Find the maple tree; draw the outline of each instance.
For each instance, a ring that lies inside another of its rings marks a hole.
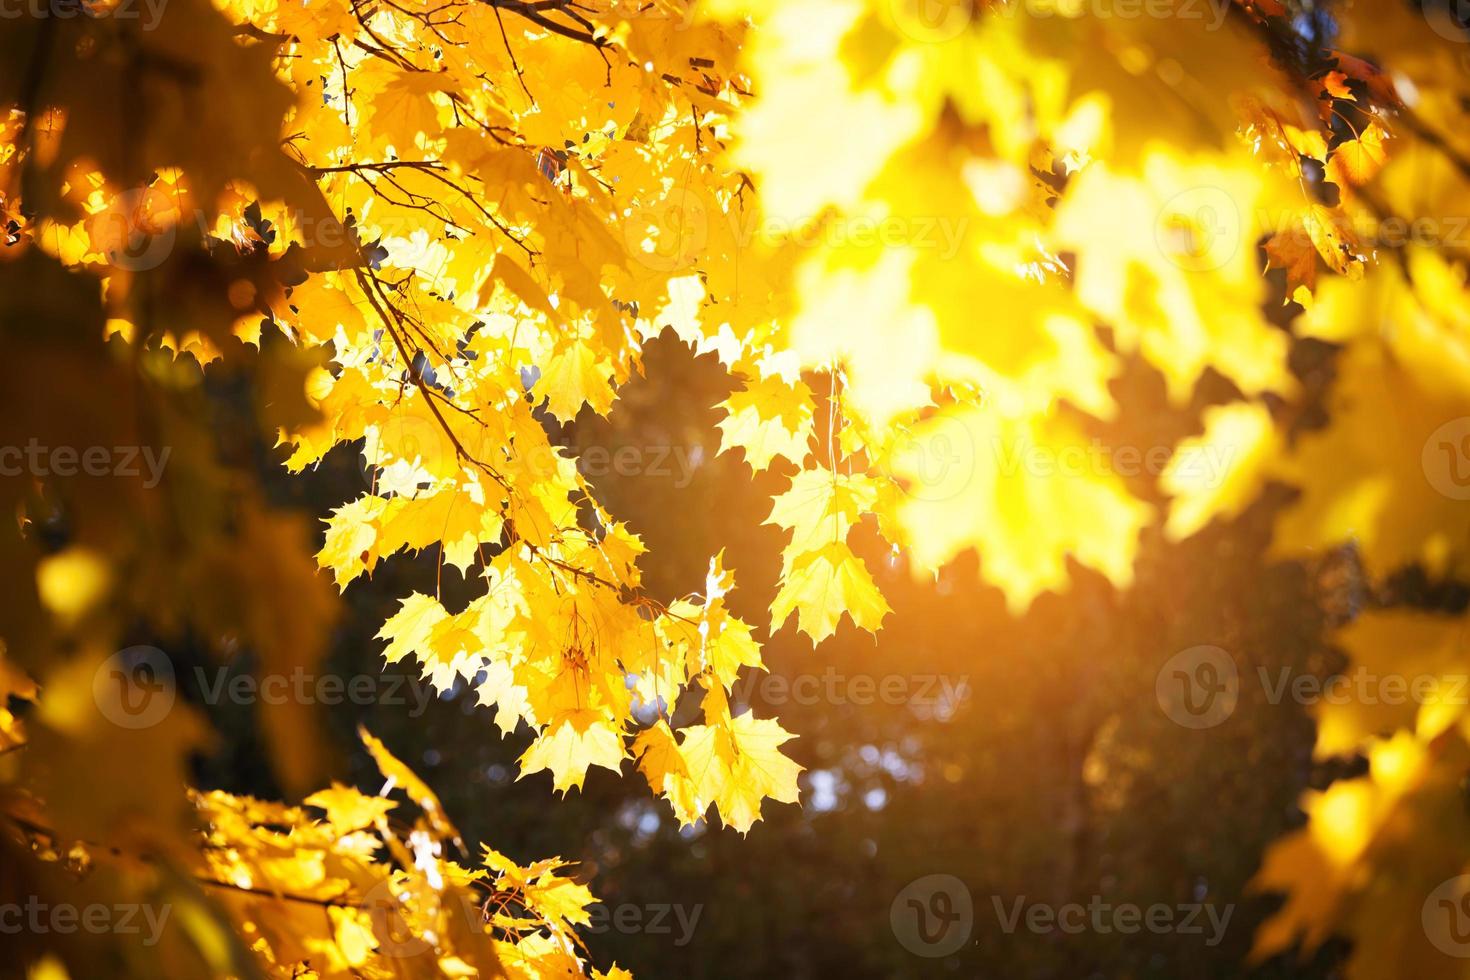
[[[1219,22],[1163,0],[1138,16],[1110,16],[1095,4],[833,0],[447,0],[441,3],[171,0],[154,21],[101,1],[79,16],[27,15],[0,34],[0,176],[3,445],[170,447],[162,473],[97,481],[59,464],[2,485],[3,643],[6,860],[50,893],[162,902],[190,912],[159,946],[46,943],[27,953],[41,976],[101,969],[236,975],[600,975],[574,934],[593,898],[553,860],[522,867],[490,849],[472,854],[427,786],[366,732],[367,749],[419,813],[402,824],[394,801],[341,786],[311,794],[326,770],[307,705],[262,707],[275,770],[309,810],[184,788],[188,756],[209,734],[185,705],[154,726],[120,727],[103,709],[94,681],[137,628],[218,638],[221,658],[244,641],[274,670],[319,662],[343,590],[396,554],[426,551],[476,589],[461,609],[415,592],[380,626],[387,662],[411,664],[440,691],[468,685],[500,732],[533,731],[520,774],[548,772],[554,792],[581,788],[590,768],[637,770],[683,825],[715,817],[743,835],[772,803],[796,803],[799,771],[780,722],[731,705],[740,675],[763,669],[760,635],[790,624],[819,644],[844,626],[877,633],[890,609],[853,538],[867,524],[921,577],[969,551],[1017,614],[1085,569],[1128,589],[1140,536],[1156,524],[1173,541],[1240,514],[1273,481],[1300,491],[1275,528],[1278,554],[1308,561],[1351,540],[1377,582],[1411,565],[1445,580],[1466,574],[1463,461],[1470,391],[1464,240],[1453,227],[1469,182],[1463,26],[1439,6],[1368,0],[1305,10],[1268,0],[1222,8]],[[1470,718],[1448,698],[1396,713],[1323,706],[1318,751],[1365,755],[1370,768],[1304,800],[1309,825],[1271,850],[1259,882],[1291,897],[1257,939],[1262,954],[1339,933],[1355,940],[1352,975],[1451,970],[1423,932],[1373,929],[1386,908],[1415,920],[1425,895],[1470,863],[1460,796]],[[712,554],[702,591],[660,598],[641,587],[639,536],[606,509],[547,423],[612,411],[649,338],[666,329],[720,361],[740,385],[722,405],[721,451],[790,476],[767,520],[788,535],[768,623],[744,623],[726,607],[737,576]],[[279,508],[214,446],[202,379],[248,369],[258,422],[296,473],[344,443],[361,449],[369,484],[328,516],[319,549],[307,520]],[[1090,460],[1105,428],[1127,414],[1110,385],[1133,363],[1159,372],[1172,409],[1195,424],[1152,486]],[[1461,658],[1459,614],[1373,608],[1343,631],[1355,661],[1453,674]],[[1291,356],[1307,342],[1336,347],[1324,406],[1307,397]],[[1198,405],[1204,378],[1221,378],[1231,397]]]

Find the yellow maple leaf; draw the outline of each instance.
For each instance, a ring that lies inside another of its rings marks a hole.
[[[721,432],[721,454],[737,447],[742,449],[748,464],[756,471],[767,469],[778,456],[799,464],[807,455],[812,434],[811,392],[802,381],[789,384],[776,377],[765,377],[747,381],[744,387],[719,404],[728,414],[716,424]]]
[[[570,712],[550,724],[520,759],[520,778],[544,770],[552,771],[554,790],[563,793],[573,788],[580,788],[584,782],[588,768],[595,765],[618,772],[626,753],[621,733],[598,712],[589,709]]]
[[[1234,403],[1205,410],[1203,434],[1181,441],[1160,477],[1160,488],[1172,497],[1164,532],[1173,541],[1193,535],[1214,518],[1235,518],[1256,499],[1282,446],[1268,410],[1256,403]]]
[[[837,542],[794,556],[784,572],[781,587],[771,605],[772,627],[779,630],[795,611],[798,618],[798,628],[817,644],[834,633],[843,615],[847,614],[858,628],[876,632],[885,616],[891,611],[863,561],[845,543]]]

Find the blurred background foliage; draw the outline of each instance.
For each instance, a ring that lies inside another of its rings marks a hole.
[[[1330,942],[1310,957],[1249,961],[1253,931],[1280,900],[1248,888],[1266,844],[1302,823],[1298,794],[1344,774],[1312,763],[1313,723],[1300,703],[1272,703],[1263,680],[1283,669],[1325,678],[1344,662],[1325,642],[1328,629],[1364,601],[1352,553],[1328,556],[1315,568],[1268,558],[1271,513],[1287,499],[1281,490],[1233,521],[1175,545],[1146,535],[1133,588],[1124,594],[1077,565],[1068,596],[1045,595],[1021,620],[1008,615],[1001,593],[979,582],[973,553],[932,581],[916,581],[900,556],[865,552],[895,613],[877,640],[848,626],[817,650],[788,627],[765,646],[773,677],[809,677],[797,697],[778,683],[749,682],[747,699],[800,737],[790,747],[803,772],[803,807],[770,805],[747,838],[702,824],[683,832],[641,780],[593,770],[583,792],[555,799],[547,773],[516,781],[514,761],[530,742],[523,733],[501,740],[486,709],[458,690],[430,700],[419,717],[407,673],[393,703],[343,704],[321,709],[339,773],[375,793],[377,775],[353,733],[363,723],[430,782],[465,835],[525,860],[554,853],[575,861],[607,907],[681,906],[692,936],[668,913],[662,929],[618,928],[611,914],[588,940],[599,964],[619,963],[641,977],[1332,977],[1346,950]],[[786,476],[779,468],[756,479],[738,455],[717,456],[716,404],[733,386],[717,362],[665,335],[647,346],[644,377],[626,387],[608,419],[585,413],[559,432],[564,445],[599,462],[585,468],[603,502],[644,537],[646,591],[662,600],[702,589],[709,557],[721,549],[740,580],[730,605],[746,621],[763,624],[779,570],[780,531],[762,523]],[[245,409],[251,378],[211,369],[215,426],[226,456],[259,469],[275,503],[322,515],[361,491],[366,475],[354,446],[337,447],[317,470],[292,478],[279,468]],[[408,591],[439,592],[451,610],[471,593],[433,550],[389,559],[370,579],[350,585],[326,670],[346,678],[382,671],[378,626]],[[1210,903],[1232,915],[1218,945],[1201,934],[1003,931],[1000,910],[1025,903]],[[1161,665],[1179,651],[1206,643],[1227,649],[1240,668],[1240,701],[1224,724],[1198,731],[1176,725],[1161,709],[1154,687]],[[890,926],[890,905],[908,882],[936,872],[960,877],[974,898],[971,940],[952,956],[929,960],[904,948]],[[204,705],[221,736],[195,773],[205,787],[277,797],[252,707]],[[1170,446],[1181,435],[1158,376],[1136,364],[1116,386],[1133,429],[1097,432],[1110,446]],[[1322,387],[1331,352],[1305,343],[1295,364],[1308,389]],[[184,697],[203,700],[189,666],[205,656],[172,648]],[[912,698],[878,697],[884,678],[898,678]],[[1227,396],[1221,385],[1201,384],[1196,409]],[[248,650],[232,670],[250,671]]]

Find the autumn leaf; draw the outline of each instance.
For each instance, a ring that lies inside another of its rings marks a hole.
[[[548,772],[553,794],[583,788],[592,767],[622,778],[628,758],[683,827],[711,817],[741,834],[800,793],[789,729],[743,705],[737,685],[766,670],[765,633],[731,611],[750,603],[822,644],[849,622],[875,635],[892,628],[895,571],[951,589],[970,569],[1021,618],[1043,594],[1121,609],[1156,557],[1214,524],[1224,540],[1273,484],[1270,554],[1316,569],[1349,551],[1374,603],[1424,578],[1451,597],[1470,572],[1470,323],[1465,246],[1455,228],[1470,196],[1463,28],[1437,6],[1362,0],[1305,16],[1274,0],[1239,5],[1216,24],[1171,1],[1146,18],[1084,10],[948,9],[860,0],[469,4],[433,10],[332,0],[173,0],[159,17],[21,17],[0,36],[0,402],[0,466],[42,442],[58,451],[1,481],[0,782],[7,868],[55,873],[71,906],[166,900],[182,924],[126,966],[142,976],[601,976],[577,931],[591,922],[592,892],[555,858],[523,866],[488,845],[471,852],[429,783],[363,728],[379,785],[315,779],[328,762],[314,707],[297,701],[258,713],[270,780],[300,806],[190,787],[208,730],[195,704],[174,704],[151,726],[108,717],[108,683],[142,704],[173,690],[167,654],[132,673],[110,659],[136,635],[187,645],[191,661],[285,676],[312,670],[371,586],[391,590],[397,605],[366,613],[385,660],[521,744],[519,777]],[[1351,703],[1316,711],[1318,755],[1360,754],[1368,769],[1304,796],[1305,823],[1268,852],[1257,883],[1288,896],[1255,939],[1259,955],[1345,936],[1350,977],[1451,974],[1419,922],[1425,894],[1470,866],[1461,785],[1470,728],[1438,686],[1412,707]],[[728,514],[774,528],[766,595],[739,592],[722,554],[671,587],[657,530],[638,526],[592,469],[585,422],[639,410],[655,336],[686,346],[729,386],[709,416],[663,427],[742,459],[771,507]],[[1354,603],[1336,640],[1352,665],[1449,679],[1460,656],[1460,615]],[[16,969],[49,977],[117,972],[114,945],[47,934]],[[1140,474],[1107,455],[1113,440],[1156,440],[1169,463]],[[327,503],[305,482],[343,467],[357,483]],[[1280,269],[1302,313],[1286,324],[1264,270]],[[149,467],[110,465],[113,451],[168,447]]]

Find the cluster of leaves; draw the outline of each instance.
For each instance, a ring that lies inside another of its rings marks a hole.
[[[1146,17],[1106,16],[1084,4],[962,2],[937,22],[923,0],[572,0],[411,3],[174,0],[155,30],[108,16],[25,21],[0,48],[7,248],[0,312],[9,345],[5,435],[77,445],[164,443],[182,448],[160,492],[42,478],[0,490],[21,520],[2,534],[9,696],[44,695],[21,769],[68,838],[155,847],[159,827],[188,828],[171,795],[104,771],[81,798],[59,773],[73,756],[150,751],[173,783],[199,735],[184,714],[119,742],[88,712],[86,685],[134,622],[251,642],[272,665],[312,662],[334,603],[302,556],[303,532],[216,465],[197,412],[197,367],[249,362],[267,379],[260,411],[296,471],[359,439],[370,482],[330,517],[316,561],[343,589],[393,555],[430,548],[478,587],[463,609],[416,593],[381,628],[390,662],[413,658],[436,687],[472,686],[502,731],[534,731],[521,773],[549,770],[559,791],[632,759],[684,824],[710,814],[744,833],[768,800],[795,802],[798,768],[781,750],[787,731],[730,703],[740,672],[763,669],[755,630],[725,609],[733,577],[713,555],[702,593],[661,601],[640,588],[640,538],[600,505],[548,422],[610,409],[649,336],[667,328],[741,379],[721,425],[722,449],[794,473],[768,519],[789,534],[770,620],[825,640],[843,620],[876,632],[889,610],[852,536],[868,525],[924,576],[971,548],[1015,612],[1069,583],[1072,562],[1127,588],[1141,532],[1158,520],[1174,540],[1241,512],[1273,481],[1300,490],[1275,529],[1281,555],[1310,555],[1352,540],[1378,581],[1411,564],[1438,578],[1466,572],[1461,499],[1439,479],[1441,427],[1470,414],[1464,247],[1448,219],[1440,234],[1400,240],[1382,229],[1457,215],[1469,197],[1461,27],[1400,0],[1359,0],[1323,14],[1259,0],[1212,24],[1193,3],[1150,3]],[[1422,935],[1367,930],[1367,909],[1414,902],[1467,862],[1455,793],[1467,746],[1464,714],[1434,703],[1412,713],[1334,712],[1322,719],[1321,753],[1366,752],[1371,771],[1306,802],[1312,823],[1273,853],[1262,882],[1294,893],[1260,949],[1344,931],[1358,940],[1358,970],[1433,954]],[[1094,433],[1120,411],[1110,384],[1134,359],[1158,371],[1182,414],[1208,376],[1227,388],[1150,488],[1093,459]],[[1458,619],[1373,612],[1347,638],[1360,660],[1457,664]],[[1323,421],[1291,372],[1292,351],[1318,341],[1339,347]],[[288,786],[309,786],[300,708],[271,727]],[[37,372],[110,405],[108,419],[31,389]],[[331,968],[356,969],[369,944],[340,913]],[[1289,329],[1272,322],[1275,298],[1297,303]],[[1418,856],[1385,893],[1382,868]],[[1404,827],[1446,827],[1431,845]]]
[[[1172,540],[1238,514],[1275,481],[1299,491],[1276,523],[1278,555],[1312,560],[1350,541],[1376,584],[1412,566],[1434,579],[1463,577],[1467,555],[1458,422],[1470,413],[1463,220],[1470,184],[1465,122],[1464,28],[1442,9],[1385,0],[1310,12],[1272,2],[1235,7],[1221,26],[1191,16],[1182,4],[1132,19],[1070,6],[960,5],[938,22],[918,5],[853,3],[739,4],[768,28],[751,32],[744,52],[756,92],[781,91],[744,111],[731,159],[752,173],[764,207],[828,221],[900,218],[911,231],[946,217],[965,232],[958,260],[924,240],[877,246],[835,236],[798,257],[788,341],[806,369],[828,372],[837,409],[826,461],[798,448],[793,488],[823,486],[809,520],[791,520],[787,590],[816,546],[839,548],[859,512],[877,513],[878,527],[925,575],[970,546],[980,554],[981,574],[1022,610],[1041,592],[1065,588],[1071,561],[1129,586],[1139,532],[1158,518]],[[1304,800],[1310,824],[1272,850],[1258,883],[1292,898],[1258,938],[1258,955],[1340,934],[1355,941],[1352,976],[1452,970],[1417,922],[1427,896],[1465,868],[1465,712],[1455,692],[1464,661],[1462,616],[1369,611],[1343,637],[1355,666],[1383,675],[1437,677],[1435,695],[1407,705],[1322,707],[1318,756],[1366,755],[1369,771]],[[1063,466],[1118,409],[1107,383],[1134,357],[1160,372],[1176,407],[1187,410],[1206,376],[1226,382],[1233,399],[1209,405],[1156,483],[1169,500],[1162,515],[1117,466]],[[809,622],[819,638],[843,605],[860,627],[882,616],[844,561],[811,569],[831,620]],[[1291,354],[1314,340],[1337,346],[1325,406],[1299,388]],[[1277,329],[1268,305],[1277,296],[1296,303],[1289,330]],[[1274,291],[1261,266],[1284,267],[1285,287]],[[923,466],[947,454],[947,475]],[[889,497],[895,475],[909,493]],[[1223,474],[1195,463],[1225,460]]]
[[[36,862],[7,883],[5,898],[19,907],[130,908],[153,927],[140,943],[71,942],[59,948],[21,939],[35,959],[31,976],[122,975],[205,975],[302,977],[586,976],[601,980],[628,980],[627,972],[586,970],[574,927],[590,922],[591,892],[563,874],[566,863],[550,859],[525,867],[486,847],[474,868],[450,860],[449,853],[466,848],[434,793],[366,730],[361,737],[388,783],[376,797],[337,783],[306,798],[301,808],[213,791],[189,795],[200,828],[193,853],[137,855],[69,840],[39,821],[24,805],[12,807],[6,818],[19,834],[5,841],[8,863]],[[387,796],[393,787],[405,792],[418,811],[411,823],[395,814],[400,804]]]
[[[619,385],[638,369],[639,339],[675,318],[689,328],[703,291],[696,276],[670,276],[679,258],[663,203],[691,173],[739,192],[734,177],[717,177],[712,147],[733,111],[735,32],[714,24],[690,25],[676,7],[583,9],[471,3],[420,11],[395,7],[310,9],[290,4],[238,10],[259,35],[280,39],[279,62],[299,87],[321,86],[321,101],[297,106],[286,147],[363,240],[382,250],[371,261],[313,276],[268,311],[299,343],[332,345],[332,363],[307,379],[321,422],[284,432],[293,470],[313,464],[336,443],[360,439],[374,476],[368,491],[332,514],[319,560],[343,587],[390,555],[437,545],[444,563],[481,579],[482,595],[452,613],[435,596],[412,595],[382,629],[390,663],[412,655],[435,685],[472,684],[506,733],[524,722],[539,736],[522,760],[522,773],[551,770],[557,791],[581,786],[590,765],[612,769],[637,754],[650,781],[690,823],[715,804],[725,822],[746,831],[766,796],[794,803],[797,767],[778,751],[787,734],[772,721],[733,716],[725,696],[741,668],[760,664],[750,628],[726,614],[720,598],[734,583],[715,558],[704,593],[665,605],[640,594],[638,537],[599,507],[573,461],[549,440],[536,407],[565,422],[586,406],[605,414]],[[686,686],[704,694],[704,724],[671,730],[668,712]],[[294,227],[290,210],[262,206],[283,253],[310,231]]]
[[[751,659],[715,597],[644,619],[650,604],[636,595],[636,537],[579,528],[580,483],[531,412],[514,359],[541,366],[563,412],[594,389],[610,400],[612,372],[590,325],[621,342],[620,309],[601,291],[599,258],[620,249],[583,195],[569,191],[576,153],[530,148],[475,67],[481,43],[499,37],[505,73],[565,101],[519,107],[538,142],[604,100],[567,84],[577,72],[591,88],[610,84],[610,41],[550,21],[531,4],[488,5],[458,27],[461,79],[440,72],[435,19],[355,7],[218,10],[199,0],[180,0],[154,25],[102,6],[75,17],[28,16],[5,33],[0,81],[4,121],[0,326],[12,360],[4,401],[6,446],[167,448],[168,466],[152,478],[32,469],[0,490],[14,518],[0,535],[9,600],[3,615],[5,806],[23,849],[59,849],[86,866],[82,886],[133,903],[153,893],[160,867],[197,867],[202,849],[210,878],[241,894],[163,897],[187,913],[166,947],[98,949],[42,935],[26,957],[40,972],[269,975],[587,975],[572,932],[591,897],[547,861],[524,869],[490,851],[477,871],[444,860],[452,830],[424,785],[370,742],[392,783],[409,788],[428,825],[387,833],[386,804],[341,788],[309,798],[328,818],[213,793],[190,804],[184,792],[189,755],[209,739],[196,711],[181,703],[151,724],[133,726],[109,713],[111,654],[139,635],[204,642],[225,660],[249,651],[263,672],[317,667],[338,605],[299,518],[274,510],[213,432],[199,371],[250,373],[261,426],[293,444],[288,466],[306,466],[335,442],[366,437],[372,492],[356,504],[373,554],[440,543],[445,555],[503,551],[503,581],[457,627],[535,611],[548,646],[519,669],[522,682],[538,671],[539,757],[569,783],[591,753],[616,766],[629,702],[609,646],[619,629],[689,648],[691,631],[710,632],[739,660]],[[399,245],[470,237],[478,249],[495,241],[561,262],[556,299],[539,300],[555,321],[518,339],[509,316],[485,323],[477,343],[465,314],[504,285],[537,288],[511,257],[486,248],[460,293],[417,270]],[[705,766],[697,786],[748,827],[765,792],[795,800],[795,765],[772,755],[786,733],[721,711],[712,696],[707,749],[729,767]],[[281,785],[304,794],[327,762],[310,704],[260,704]],[[456,164],[399,165],[442,107],[468,159]],[[618,76],[647,90],[645,112],[661,116],[682,90],[638,67],[620,43]],[[390,920],[365,919],[372,887],[404,907],[408,951]],[[91,869],[100,855],[125,855],[151,870],[112,879]],[[487,365],[483,387],[450,382],[456,356]],[[428,425],[444,451],[410,447]],[[460,444],[445,415],[477,426]],[[465,541],[445,524],[469,516]],[[330,527],[322,563],[342,542]],[[510,45],[534,54],[523,72]],[[622,377],[637,360],[623,343]]]

